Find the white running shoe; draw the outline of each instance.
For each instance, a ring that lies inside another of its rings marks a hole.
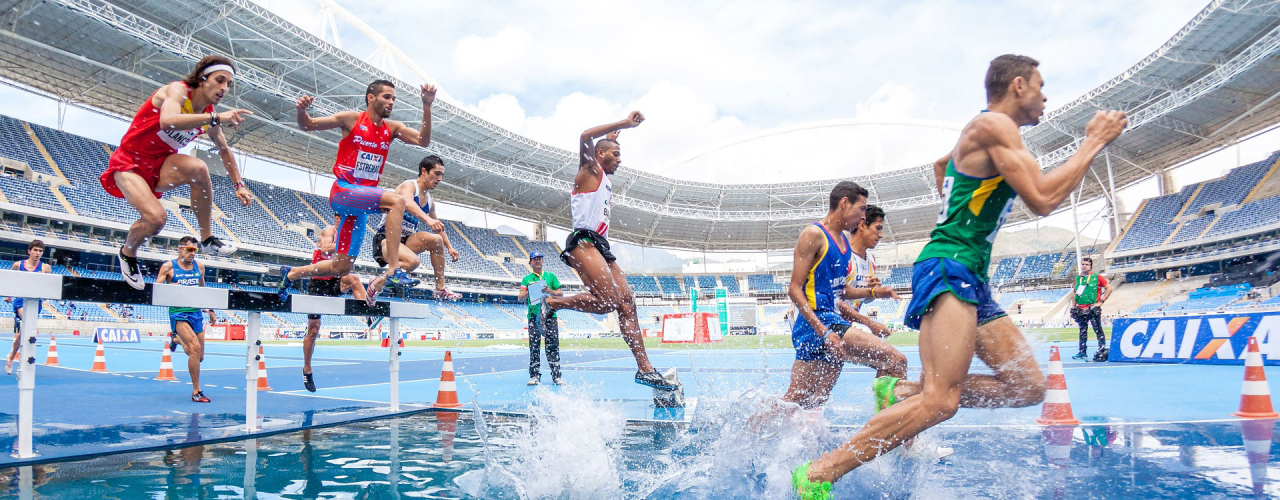
[[[438,300],[452,301],[456,301],[462,298],[462,295],[459,293],[451,291],[447,289],[442,288],[435,291],[435,298]]]
[[[541,380],[537,377],[533,377],[528,381],[526,385],[531,386],[535,386],[539,384]]]
[[[143,290],[145,287],[145,282],[142,274],[140,270],[140,266],[137,258],[125,256],[122,252],[117,254],[123,280],[136,290]]]
[[[226,257],[233,255],[238,249],[234,244],[227,243],[215,236],[211,236],[200,243],[200,253],[204,254],[208,254]]]

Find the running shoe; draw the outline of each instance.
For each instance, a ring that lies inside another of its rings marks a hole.
[[[377,298],[382,290],[375,288],[375,283],[382,278],[374,278],[369,284],[366,289],[366,300],[367,306],[371,308],[376,306]]]
[[[312,373],[303,373],[304,381],[304,388],[308,391],[313,393],[316,392],[316,387],[314,382]]]
[[[216,236],[210,236],[200,243],[200,252],[203,254],[211,254],[225,257],[230,256],[235,253],[238,249],[235,245],[224,242]]]
[[[10,361],[5,364],[5,371],[6,375],[12,375],[13,372],[12,367],[12,361]]]
[[[179,343],[179,337],[175,334],[171,333],[170,338],[169,346],[170,346],[171,353],[176,353],[176,348]]]
[[[206,397],[202,391],[197,392],[192,394],[191,399],[192,402],[203,403],[209,403],[212,401]]]
[[[1076,355],[1072,356],[1072,358],[1070,359],[1077,360],[1086,360],[1087,358],[1087,351],[1085,350],[1080,350]]]
[[[637,371],[635,378],[635,383],[656,389],[665,390],[674,390],[679,388],[680,386],[671,382],[666,379],[656,370],[649,372],[643,372]]]
[[[540,382],[540,378],[538,377],[532,377],[527,383],[526,385],[531,386],[535,386],[539,384]]]
[[[137,258],[124,255],[122,251],[117,254],[123,280],[136,290],[143,290],[145,286],[144,278],[140,270],[139,262]]]
[[[824,481],[810,481],[808,478],[808,472],[811,462],[806,462],[792,471],[792,486],[798,500],[828,500],[832,498],[831,491],[832,487],[832,483]]]
[[[287,278],[292,266],[282,265],[279,271],[281,278],[281,280],[278,291],[280,301],[283,302],[287,300],[291,288],[293,284],[293,280]]]
[[[563,379],[560,377],[553,377],[553,383],[556,385],[563,385]]]
[[[894,392],[897,383],[900,379],[896,377],[885,376],[875,378],[872,389],[877,414],[898,401]]]
[[[403,269],[396,269],[390,276],[386,278],[386,285],[393,288],[412,288],[420,283],[420,280],[411,276]]]
[[[462,298],[461,294],[443,288],[435,290],[435,296],[437,300],[456,301]]]

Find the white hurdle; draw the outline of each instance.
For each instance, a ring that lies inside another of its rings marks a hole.
[[[53,274],[21,272],[8,270],[0,274],[0,295],[22,298],[24,302],[24,319],[20,330],[19,367],[19,405],[17,450],[14,456],[20,459],[33,458],[38,456],[33,449],[33,415],[35,382],[37,326],[39,321],[39,301],[44,300],[62,300],[62,276]]]
[[[0,295],[22,298],[33,304],[39,300],[69,300],[89,302],[121,303],[223,310],[232,309],[248,311],[245,339],[246,348],[245,381],[245,431],[250,434],[261,430],[258,414],[258,393],[257,386],[262,312],[290,312],[307,314],[381,316],[390,317],[390,345],[388,362],[390,377],[390,412],[400,412],[398,383],[399,379],[399,318],[429,318],[427,305],[402,302],[383,302],[371,309],[361,301],[298,294],[291,295],[287,303],[282,305],[275,294],[168,284],[150,284],[142,291],[134,290],[122,281],[102,280],[6,270],[0,270]],[[38,456],[33,449],[33,430],[37,317],[36,321],[22,321],[20,358],[18,436],[16,458],[25,459]]]

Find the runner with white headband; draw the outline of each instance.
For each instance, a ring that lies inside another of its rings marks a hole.
[[[207,133],[217,149],[242,205],[249,205],[254,197],[245,187],[233,154],[221,129],[223,125],[238,126],[252,113],[241,108],[217,113],[214,108],[232,87],[235,70],[231,61],[226,57],[214,55],[203,58],[185,79],[162,86],[140,107],[116,151],[111,156],[108,167],[99,179],[108,194],[126,200],[141,216],[130,228],[124,245],[118,255],[121,273],[128,284],[140,291],[146,285],[137,258],[137,249],[166,225],[167,213],[158,201],[163,193],[182,185],[190,185],[190,201],[200,227],[200,252],[226,256],[233,254],[237,248],[213,235],[211,222],[212,184],[206,163],[197,157],[177,152],[202,134]]]

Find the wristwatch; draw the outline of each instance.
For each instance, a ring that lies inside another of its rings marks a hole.
[[[210,116],[210,126],[219,126],[220,122],[220,119],[216,113],[211,111],[209,114]]]

